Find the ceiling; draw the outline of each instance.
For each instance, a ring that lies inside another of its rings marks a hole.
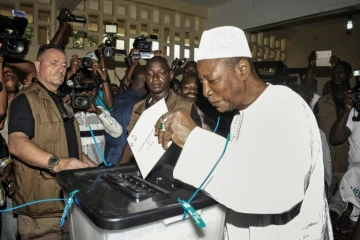
[[[178,0],[176,1],[188,3],[189,4],[196,5],[208,8],[210,8],[229,2],[233,0]]]

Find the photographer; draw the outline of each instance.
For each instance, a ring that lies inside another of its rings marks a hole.
[[[79,124],[80,129],[80,133],[83,153],[89,157],[95,164],[100,165],[102,162],[102,158],[99,156],[104,155],[105,143],[105,132],[112,136],[112,137],[117,138],[122,134],[122,128],[120,124],[110,115],[110,113],[101,106],[96,106],[94,103],[97,98],[99,88],[97,83],[93,78],[89,77],[85,77],[79,81],[82,86],[93,86],[81,94],[83,95],[90,96],[91,102],[91,108],[86,110],[79,111],[74,114]],[[95,143],[95,139],[101,151],[101,154],[98,151]],[[95,138],[92,138],[92,133]]]
[[[359,113],[360,109],[360,103],[356,102],[352,99],[353,91],[349,90],[344,94],[342,111],[333,125],[330,132],[330,143],[335,146],[343,143],[344,142],[348,141],[350,146],[349,151],[348,157],[349,167],[350,168],[354,162],[360,162],[360,117]],[[342,223],[341,226],[345,226],[340,229],[342,231],[350,230],[355,224],[357,217],[351,217],[355,214],[351,214],[349,219],[342,217],[337,221],[346,221],[347,224]],[[353,213],[360,211],[354,205]]]
[[[131,65],[127,70],[124,76],[121,81],[121,84],[125,86],[127,90],[129,87],[130,89],[131,80],[135,69],[138,64],[138,60],[131,58],[132,65],[131,63]],[[130,52],[129,55],[130,57],[134,52],[139,51],[133,48]]]

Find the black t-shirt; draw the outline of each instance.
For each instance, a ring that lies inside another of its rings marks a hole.
[[[33,117],[31,108],[27,98],[25,94],[21,94],[15,98],[12,102],[10,106],[10,112],[8,130],[9,135],[15,132],[22,132],[27,135],[30,140],[34,138],[35,121]],[[76,136],[75,127],[73,122],[69,122],[63,121],[64,125],[67,142],[68,148],[68,156],[71,158],[79,158],[78,145]],[[61,97],[54,94],[50,94],[54,102],[57,101],[62,101]],[[54,134],[50,132],[49,134]],[[46,111],[46,109],[43,110]]]

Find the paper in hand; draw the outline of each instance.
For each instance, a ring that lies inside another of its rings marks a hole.
[[[316,66],[331,66],[330,60],[331,54],[332,56],[331,50],[327,50],[329,51],[316,51],[317,57],[316,62]]]
[[[130,147],[133,153],[143,178],[146,178],[149,173],[156,164],[160,159],[165,152],[161,144],[158,143],[158,137],[153,134],[155,134],[155,130],[154,126],[160,117],[164,114],[168,112],[164,99],[162,99],[142,113],[139,119],[131,132],[130,136],[127,139]],[[171,142],[167,145],[170,146]]]

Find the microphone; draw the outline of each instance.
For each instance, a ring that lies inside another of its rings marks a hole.
[[[70,87],[74,87],[74,82],[71,80],[67,80],[66,83],[66,85]]]

